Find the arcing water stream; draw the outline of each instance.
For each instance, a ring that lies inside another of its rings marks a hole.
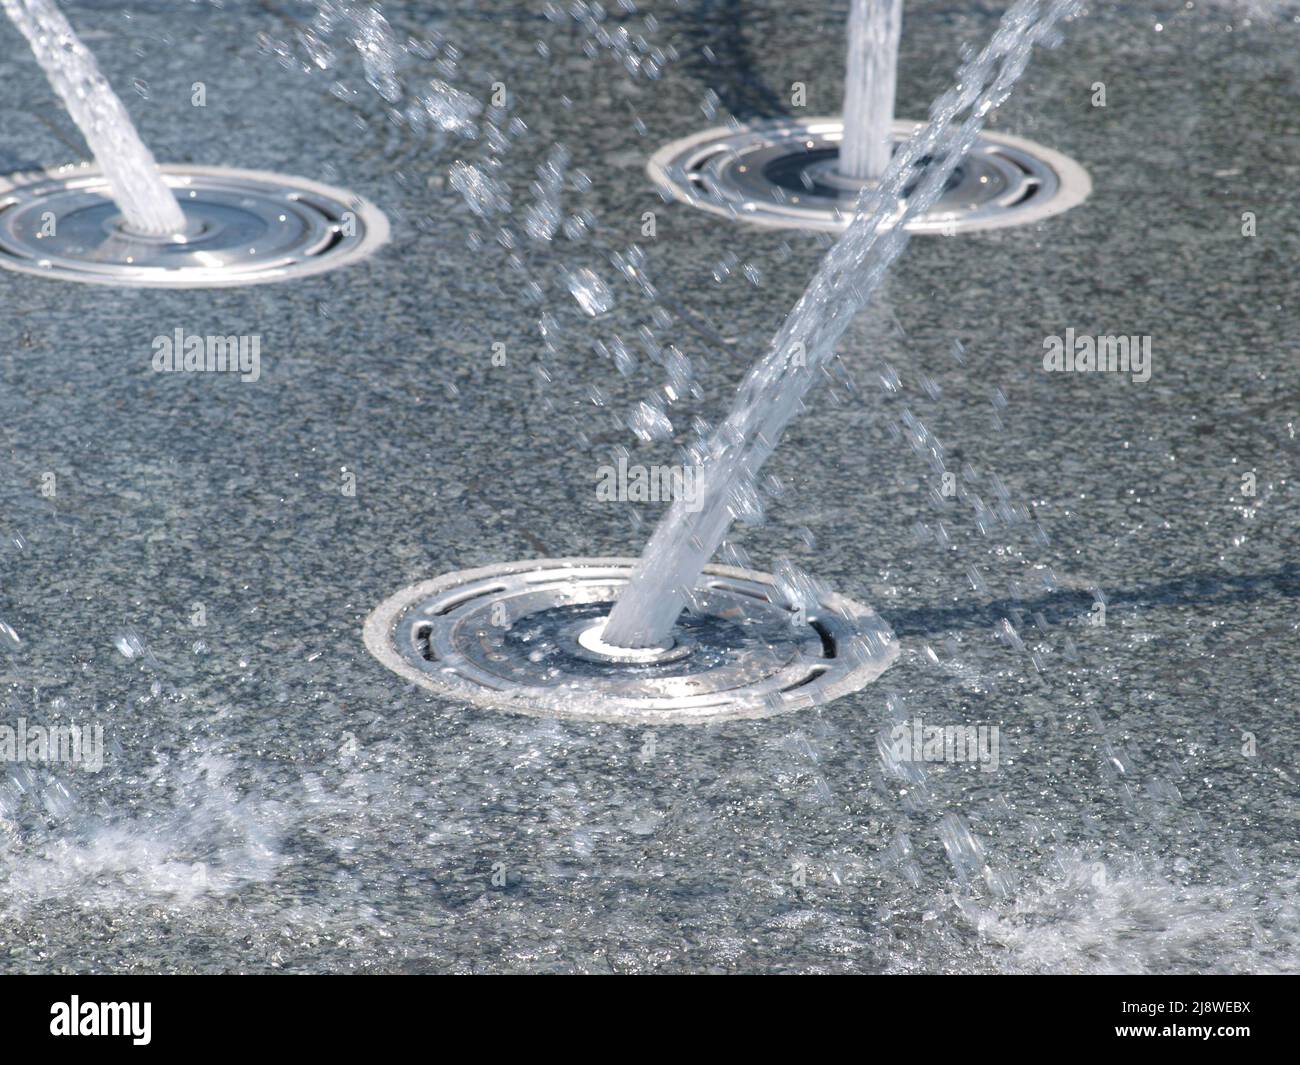
[[[152,153],[140,139],[125,108],[98,67],[93,55],[85,48],[53,0],[2,0],[6,13],[30,43],[37,60],[87,142],[130,231],[155,237],[184,231],[186,220],[173,194],[162,179]]]
[[[1008,11],[988,45],[959,70],[955,85],[935,102],[930,123],[900,147],[879,185],[864,187],[853,222],[827,254],[815,276],[771,344],[770,352],[747,374],[728,419],[699,450],[700,487],[694,509],[678,499],[655,530],[626,588],[612,611],[603,637],[609,644],[632,648],[662,645],[687,602],[695,582],[723,540],[744,499],[753,497],[754,477],[774,449],[854,316],[865,306],[909,238],[902,222],[932,206],[977,137],[990,112],[1003,102],[1026,67],[1035,44],[1055,42],[1057,23],[1080,10],[1077,0],[1019,0]],[[904,190],[916,179],[915,169],[929,159],[920,181],[899,212]]]

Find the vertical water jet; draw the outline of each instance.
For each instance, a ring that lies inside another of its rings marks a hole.
[[[902,0],[852,0],[848,29],[848,43],[842,120],[843,124],[837,167],[842,175],[865,182],[878,180],[886,171],[892,154],[894,139],[894,116],[898,57],[902,17]]]
[[[852,0],[842,117],[783,116],[708,129],[665,145],[647,161],[647,174],[663,196],[726,219],[766,227],[842,232],[849,226],[862,187],[882,180],[894,150],[923,124],[893,118],[902,10],[902,0]],[[985,131],[969,146],[936,199],[923,212],[902,210],[920,178],[919,171],[898,187],[893,220],[914,232],[952,234],[1027,225],[1071,208],[1086,199],[1092,185],[1084,169],[1064,155],[1020,137]]]

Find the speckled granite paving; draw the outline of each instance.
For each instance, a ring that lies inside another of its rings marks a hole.
[[[677,49],[658,79],[630,76],[568,16],[548,21],[539,4],[381,5],[400,36],[439,34],[461,50],[454,78],[417,59],[406,72],[488,98],[499,81],[523,124],[500,166],[521,213],[535,169],[556,140],[572,152],[563,210],[588,213],[585,237],[519,247],[521,272],[447,181],[453,162],[485,160],[486,144],[394,126],[345,43],[330,72],[290,69],[257,36],[292,42],[299,3],[82,3],[65,4],[159,158],[296,173],[356,189],[390,214],[394,242],[365,265],[287,285],[210,292],[84,288],[0,271],[0,618],[22,642],[0,635],[1,722],[95,722],[104,728],[104,770],[0,762],[0,971],[742,971],[746,972],[1279,971],[1297,967],[1295,772],[1300,600],[1295,472],[1300,398],[1295,203],[1300,167],[1299,24],[1244,16],[1237,4],[1096,4],[1057,50],[1040,54],[993,126],[1066,151],[1092,172],[1094,196],[1075,211],[1030,229],[913,241],[875,308],[846,337],[841,359],[857,390],[823,388],[770,465],[786,489],[766,522],[735,539],[759,569],[785,556],[887,617],[902,640],[903,657],[875,686],[815,711],[697,731],[551,723],[448,704],[386,672],[361,645],[361,619],[396,588],[451,570],[526,557],[635,554],[657,509],[595,500],[596,469],[620,445],[645,462],[672,462],[672,444],[640,445],[620,420],[664,378],[646,354],[627,380],[591,344],[651,323],[652,305],[609,262],[635,242],[670,320],[653,327],[692,359],[699,396],[682,410],[714,419],[815,268],[817,239],[750,230],[659,201],[641,172],[649,151],[708,124],[706,93],[740,119],[788,108],[790,84],[805,82],[813,111],[838,109],[845,3],[651,2],[654,46]],[[920,118],[956,67],[960,45],[986,41],[1001,5],[908,0],[898,113]],[[4,170],[67,163],[85,151],[16,34],[4,25]],[[153,372],[152,341],[175,331],[260,337],[261,378]],[[1151,337],[1151,380],[1043,371],[1043,340],[1066,333]],[[900,761],[889,753],[896,725],[996,725],[999,766]],[[593,323],[564,291],[562,271],[585,265],[614,287],[616,306]],[[962,488],[954,498],[921,453],[937,443]],[[1042,529],[1001,520],[1027,507]]]

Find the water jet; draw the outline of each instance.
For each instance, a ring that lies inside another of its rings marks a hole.
[[[789,228],[838,233],[847,228],[860,197],[878,183],[894,153],[923,123],[893,118],[901,0],[854,0],[849,27],[849,45],[843,117],[783,117],[706,130],[666,144],[649,159],[646,173],[663,196],[715,215],[768,228]],[[904,223],[909,232],[955,234],[1031,224],[1079,205],[1091,192],[1091,179],[1084,168],[1065,155],[1021,137],[984,131],[972,144],[935,203],[922,212],[913,212]],[[895,216],[901,218],[916,181],[904,186]]]
[[[635,559],[567,558],[515,562],[452,573],[399,591],[377,607],[364,622],[364,644],[379,661],[406,679],[453,701],[536,716],[633,724],[702,724],[735,719],[767,717],[823,703],[864,686],[884,672],[900,650],[884,622],[869,608],[829,592],[813,604],[787,602],[771,576],[727,566],[708,565],[696,583],[691,605],[668,639],[655,646],[634,649],[611,646],[602,640],[605,619],[632,572]]]
[[[935,206],[980,134],[988,115],[1011,92],[1036,44],[1052,43],[1054,25],[1077,10],[1076,0],[1016,0],[986,47],[961,66],[954,86],[935,102],[932,119],[895,153],[881,179],[864,189],[849,228],[832,247],[763,358],[748,372],[725,423],[703,442],[700,492],[675,500],[637,560],[558,560],[540,564],[516,563],[441,577],[398,593],[372,612],[363,629],[367,647],[389,668],[418,683],[477,705],[601,721],[698,723],[721,718],[759,717],[821,702],[860,688],[880,675],[898,655],[890,630],[868,609],[801,580],[793,603],[770,576],[709,565],[746,498],[757,498],[752,486],[853,317],[865,306],[908,240],[907,221]],[[687,639],[698,645],[689,655],[670,654]]]
[[[646,171],[657,188],[668,197],[714,215],[769,228],[789,228],[839,233],[851,222],[854,207],[867,182],[845,176],[838,168],[844,126],[838,117],[783,118],[737,128],[713,128],[666,145],[651,157]],[[951,234],[991,230],[1034,223],[1077,206],[1091,193],[1091,180],[1085,169],[1065,155],[1019,136],[985,132],[977,139],[934,207],[907,220],[909,232]],[[903,142],[923,124],[898,119],[891,124],[893,145]],[[906,200],[900,200],[895,214],[902,216]]]
[[[181,228],[160,235],[136,231],[113,199],[103,173],[95,166],[77,165],[34,176],[12,176],[0,182],[0,268],[66,280],[129,287],[210,288],[266,283],[318,274],[363,259],[387,241],[390,230],[385,216],[372,204],[347,191],[307,179],[226,167],[166,165],[159,172],[182,209]]]
[[[320,273],[365,258],[388,240],[387,219],[374,205],[347,191],[302,178],[222,167],[158,164],[136,132],[127,111],[53,0],[3,0],[6,13],[28,40],[36,58],[91,148],[97,164],[69,166],[38,174],[8,175],[0,184],[0,267],[58,279],[128,287],[225,287],[278,281]]]

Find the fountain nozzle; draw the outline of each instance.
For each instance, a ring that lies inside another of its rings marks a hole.
[[[584,656],[601,662],[647,665],[677,660],[690,653],[691,647],[686,643],[680,643],[670,636],[667,644],[641,648],[627,648],[608,643],[602,638],[609,618],[604,617],[578,631],[576,637],[579,648],[588,653]]]

